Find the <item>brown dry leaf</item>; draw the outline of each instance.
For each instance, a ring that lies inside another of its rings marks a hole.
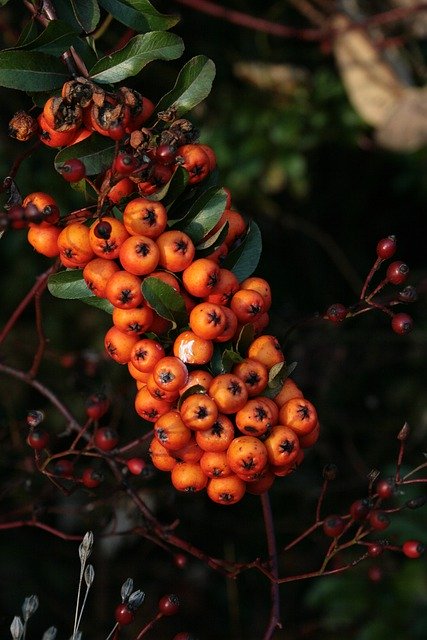
[[[241,61],[234,64],[233,69],[236,76],[242,80],[251,84],[261,90],[273,92],[282,95],[289,96],[293,95],[298,88],[307,85],[310,77],[309,71],[303,68],[287,64],[272,64],[260,62],[245,62]]]
[[[332,28],[338,32],[334,41],[333,48],[336,62],[350,100],[359,115],[369,124],[375,127],[381,127],[388,119],[392,110],[407,88],[390,65],[385,60],[371,38],[368,30],[350,28],[354,23],[344,15],[337,15],[332,18]]]
[[[375,137],[379,145],[391,150],[410,152],[421,148],[427,144],[427,88],[407,88],[404,94],[394,107],[391,112],[387,120],[375,133]]]

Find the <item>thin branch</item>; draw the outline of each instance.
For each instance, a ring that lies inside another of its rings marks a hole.
[[[262,507],[264,524],[266,535],[270,569],[275,580],[271,582],[270,586],[271,600],[271,607],[269,624],[263,636],[263,640],[271,640],[275,631],[283,628],[280,618],[280,605],[279,590],[277,581],[279,576],[278,559],[277,548],[275,536],[274,524],[269,496],[267,491],[261,495],[261,503]]]

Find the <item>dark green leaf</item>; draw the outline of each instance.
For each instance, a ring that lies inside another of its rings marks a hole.
[[[80,299],[84,303],[97,308],[110,314],[112,314],[114,308],[112,304],[107,300],[93,295],[91,296]]]
[[[120,22],[133,29],[140,32],[167,30],[174,26],[179,20],[178,16],[160,14],[151,4],[148,0],[99,0],[100,5]]]
[[[188,182],[188,172],[180,166],[178,166],[168,183],[156,193],[147,198],[153,201],[159,201],[161,200],[163,204],[167,209],[184,190]]]
[[[7,50],[0,52],[0,85],[9,88],[25,91],[50,91],[61,86],[70,78],[63,64],[56,58],[47,54],[38,52],[30,52],[19,50]]]
[[[16,49],[20,48],[30,41],[35,39],[39,33],[34,19],[30,19],[26,24],[23,29],[14,48]],[[0,1],[0,7],[1,6],[1,0]]]
[[[173,287],[154,277],[146,277],[142,284],[142,292],[145,299],[150,306],[161,316],[173,322],[173,328],[177,327],[181,327],[187,324],[188,320],[188,316],[183,298]]]
[[[226,237],[228,231],[229,223],[225,222],[217,232],[207,240],[196,247],[197,254],[197,258],[207,257],[221,245],[224,241]]]
[[[258,265],[262,250],[262,241],[260,231],[256,223],[252,221],[246,235],[239,246],[227,255],[223,263],[223,267],[233,271],[240,282],[241,282],[252,274]]]
[[[156,111],[161,111],[173,106],[177,109],[177,115],[180,117],[187,112],[192,109],[202,101],[209,95],[215,75],[215,65],[210,59],[202,55],[193,58],[183,66],[179,74],[172,90],[161,99],[156,108]]]
[[[213,355],[210,361],[211,372],[215,376],[225,373],[224,365],[223,363],[222,356],[224,348],[223,346],[218,344],[214,344],[214,348]]]
[[[297,366],[296,361],[288,365],[283,362],[275,365],[270,369],[269,373],[269,377],[268,384],[266,388],[262,394],[268,397],[273,398],[278,394],[282,387],[286,379],[290,376]]]
[[[15,49],[35,50],[59,57],[65,51],[77,41],[78,37],[77,33],[71,26],[64,22],[57,20],[49,21],[45,29],[35,38],[25,42]]]
[[[87,33],[94,31],[100,19],[100,12],[97,0],[70,0],[70,2],[76,21],[84,32]]]
[[[111,165],[114,157],[115,146],[111,139],[94,134],[80,143],[64,148],[56,155],[54,163],[57,172],[65,161],[74,158],[79,158],[85,165],[87,175],[99,174]]]
[[[222,354],[222,362],[223,370],[226,372],[230,372],[234,365],[242,361],[243,359],[241,355],[237,352],[232,349],[225,349]]]
[[[187,389],[180,397],[178,401],[177,406],[178,410],[179,410],[184,400],[190,396],[196,394],[206,394],[206,389],[203,385],[197,384],[195,384]]]
[[[0,7],[5,6],[7,4],[9,0],[0,0]]]
[[[192,241],[196,244],[202,240],[216,225],[225,209],[227,195],[223,188],[211,187],[200,196],[189,209],[188,213],[173,226],[180,229],[191,237]]]
[[[51,294],[56,297],[64,299],[79,299],[91,297],[93,295],[87,286],[83,278],[81,269],[73,269],[59,272],[54,274],[49,277],[48,288]]]
[[[253,341],[255,336],[255,332],[253,324],[247,324],[242,327],[236,343],[236,349],[241,355],[245,357],[250,346]]]
[[[134,36],[124,48],[108,56],[101,58],[90,71],[90,76],[94,81],[102,83],[115,83],[134,75],[138,74],[145,65],[154,60],[171,60],[180,57],[183,52],[184,46],[180,37],[174,34],[160,31]]]

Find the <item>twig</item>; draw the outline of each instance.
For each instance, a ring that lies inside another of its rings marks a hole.
[[[266,535],[270,569],[275,580],[271,582],[270,588],[271,598],[271,607],[269,623],[262,640],[270,640],[276,629],[283,629],[280,619],[280,604],[278,583],[277,582],[279,574],[277,549],[271,505],[268,493],[267,491],[261,495],[261,503],[262,507],[264,524]]]

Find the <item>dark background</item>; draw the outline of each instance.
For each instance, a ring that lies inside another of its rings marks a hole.
[[[425,235],[427,149],[405,154],[378,148],[371,130],[351,107],[332,56],[316,43],[274,37],[219,20],[174,3],[157,2],[158,10],[179,12],[182,21],[173,30],[183,37],[186,47],[184,58],[174,63],[151,64],[132,84],[155,102],[171,87],[182,63],[201,52],[215,61],[218,73],[210,97],[190,115],[200,128],[200,140],[212,145],[217,155],[222,184],[231,189],[234,207],[259,223],[263,240],[263,254],[255,273],[270,281],[273,295],[270,330],[283,342],[288,362],[299,362],[293,376],[321,415],[321,436],[296,474],[276,481],[270,494],[279,549],[312,523],[324,465],[335,462],[339,470],[325,500],[324,513],[345,513],[354,499],[366,496],[370,470],[378,469],[383,477],[393,473],[398,446],[396,435],[406,420],[411,428],[405,469],[422,463],[426,434],[427,337]],[[190,630],[201,639],[257,640],[262,637],[270,612],[268,580],[253,570],[244,573],[235,581],[228,581],[192,557],[184,569],[176,568],[172,554],[137,536],[104,538],[114,509],[122,529],[139,520],[133,506],[118,494],[109,499],[109,485],[100,490],[94,513],[88,507],[94,496],[83,489],[65,499],[31,471],[31,455],[25,442],[25,416],[30,407],[46,410],[46,427],[59,435],[63,430],[62,419],[39,394],[11,378],[0,375],[0,434],[1,512],[19,520],[23,505],[33,504],[41,518],[70,533],[95,532],[95,583],[83,625],[84,637],[105,638],[110,628],[115,604],[120,601],[120,584],[131,575],[147,597],[138,617],[141,628],[155,611],[158,598],[168,592],[179,593],[183,608],[177,618],[162,621],[149,637],[168,640],[179,630]],[[403,560],[400,553],[386,553],[377,560],[367,560],[341,576],[284,584],[280,590],[284,630],[274,638],[334,640],[346,636],[355,640],[424,639],[427,627],[425,558],[417,562]],[[132,407],[133,389],[125,370],[103,356],[102,336],[110,321],[103,313],[77,302],[57,300],[46,294],[43,300],[43,322],[49,344],[39,378],[62,398],[78,417],[83,415],[84,400],[91,391],[104,387],[114,396],[114,409],[108,417],[127,437],[141,429]],[[49,624],[57,625],[61,639],[71,632],[79,567],[76,542],[64,541],[32,528],[0,531],[0,627],[4,638],[25,597],[36,592],[41,602],[27,637],[38,638]],[[213,556],[244,562],[266,554],[260,500],[250,495],[230,509],[214,505],[204,496],[176,495],[165,474],[133,480],[162,522],[179,521],[177,533]],[[388,317],[380,312],[367,313],[337,327],[312,317],[333,303],[354,304],[374,259],[377,240],[390,234],[397,235],[397,257],[407,262],[411,270],[409,282],[419,288],[419,301],[406,310],[414,316],[415,330],[403,338],[392,333]],[[32,252],[23,232],[7,232],[1,240],[0,261],[1,318],[4,322],[50,261]],[[66,211],[79,206],[79,196],[67,188],[52,167],[54,151],[45,149],[22,165],[17,181],[23,195],[39,189],[52,193]],[[23,370],[29,367],[37,342],[34,327],[34,308],[30,304],[1,348],[1,362]],[[294,73],[303,69],[304,82],[262,90],[236,76],[235,65],[240,62],[284,63]],[[280,576],[318,569],[329,541],[317,533],[290,552],[281,555]],[[7,137],[7,122],[17,109],[32,103],[17,91],[1,91],[0,166],[4,176],[21,146]],[[278,22],[307,26],[305,20],[284,2],[232,1],[227,6]],[[406,510],[394,517],[386,538],[396,545],[411,537],[425,540],[426,514]],[[11,46],[26,17],[23,8],[13,1],[0,11],[4,47]],[[399,53],[411,64],[411,46],[416,46],[424,66],[425,42],[407,37]],[[106,50],[118,39],[119,27],[113,22],[103,41]],[[393,505],[423,493],[422,488],[394,497]],[[64,369],[64,356],[72,355],[74,366]],[[380,579],[372,579],[377,566]],[[423,84],[419,73],[413,82]]]

